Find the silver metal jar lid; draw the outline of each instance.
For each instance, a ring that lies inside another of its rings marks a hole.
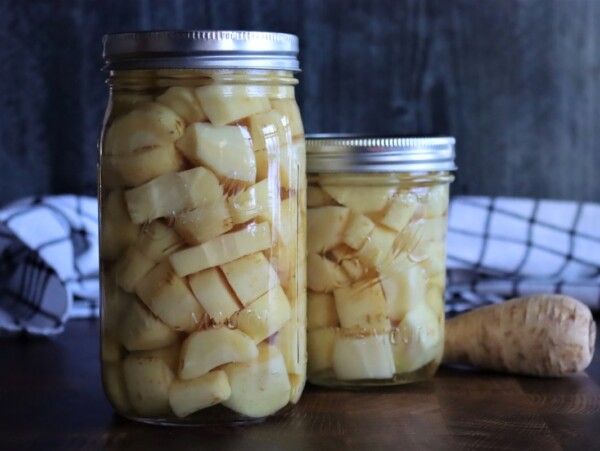
[[[306,136],[307,173],[372,172],[408,172],[431,171],[448,171],[455,170],[455,139],[451,137],[375,137],[347,134],[319,134]]]
[[[234,69],[266,69],[299,71],[298,52],[298,38],[292,34],[250,31],[143,31],[126,33],[106,34],[103,39],[103,55],[106,62],[106,68],[111,70],[130,69],[194,68],[207,69],[229,68]]]

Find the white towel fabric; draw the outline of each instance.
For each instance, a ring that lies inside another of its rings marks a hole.
[[[594,309],[600,310],[600,204],[558,201],[460,196],[451,200],[448,225],[448,264],[447,311],[450,315],[485,304],[493,303],[517,296],[543,292],[563,293],[576,297]],[[97,199],[78,196],[50,196],[19,201],[0,210],[0,330],[45,335],[59,333],[68,318],[94,318],[99,314]]]
[[[539,293],[560,293],[572,296],[587,304],[591,309],[600,310],[600,204],[582,202],[461,196],[452,199],[449,211],[447,245],[447,257],[448,279],[446,295],[447,301],[447,312],[451,314],[518,296]]]
[[[67,319],[81,317],[98,317],[99,280],[98,275],[98,208],[96,198],[66,195],[24,199],[11,204],[0,211],[0,330],[12,332],[23,331],[38,335],[49,335],[61,332]]]

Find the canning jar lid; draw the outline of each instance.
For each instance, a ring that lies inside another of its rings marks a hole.
[[[455,170],[455,137],[402,137],[398,136],[382,137],[366,136],[350,134],[314,134],[306,136],[306,146],[307,172],[312,173],[371,172],[409,172],[432,171],[448,171]]]
[[[112,70],[127,69],[156,69],[185,68],[218,69],[226,68],[237,69],[266,69],[299,71],[298,52],[298,38],[291,34],[253,31],[166,31],[145,31],[108,34],[103,37],[103,54],[106,64],[105,68]]]

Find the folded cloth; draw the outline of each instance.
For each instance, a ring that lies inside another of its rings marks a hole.
[[[97,316],[99,295],[97,201],[93,198],[69,195],[22,199],[0,210],[0,331],[23,331],[38,335],[49,335],[61,332],[68,318]]]
[[[587,304],[591,309],[600,310],[600,204],[563,201],[459,196],[452,199],[449,211],[447,245],[447,259],[448,277],[446,295],[447,313],[452,314],[486,304],[495,303],[510,298],[538,293],[560,293],[574,297]]]
[[[448,223],[447,252],[448,277],[446,310],[450,315],[482,305],[499,302],[512,297],[536,293],[563,293],[578,298],[593,309],[600,310],[600,204],[562,201],[461,196],[451,199]],[[42,335],[59,334],[68,318],[97,317],[99,297],[97,207],[96,199],[78,196],[51,196],[21,200],[0,210],[0,330],[21,331]]]

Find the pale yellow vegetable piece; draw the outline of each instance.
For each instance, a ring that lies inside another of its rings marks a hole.
[[[182,277],[212,267],[219,266],[244,256],[269,248],[271,244],[271,232],[268,222],[258,224],[250,224],[246,228],[217,237],[200,245],[183,250],[173,254],[169,258],[177,274]]]
[[[360,249],[365,243],[376,226],[371,219],[364,215],[352,213],[351,215],[343,235],[343,239],[344,243],[354,249]]]
[[[183,159],[172,142],[161,146],[141,149],[130,154],[120,155],[104,155],[102,158],[102,173],[103,181],[107,181],[110,186],[116,186],[133,187],[141,185],[163,174],[177,172],[182,169],[184,164]]]
[[[173,343],[177,340],[178,334],[163,322],[150,313],[151,312],[135,299],[129,306],[123,317],[119,330],[119,338],[128,351],[145,351],[164,347]]]
[[[279,331],[275,337],[274,344],[281,352],[284,358],[288,374],[301,375],[305,373],[307,361],[306,344],[306,327],[303,322],[293,321],[288,321]]]
[[[304,130],[300,111],[297,102],[293,97],[288,99],[275,99],[271,100],[271,104],[274,110],[278,111],[284,116],[293,137],[304,136]]]
[[[276,190],[269,186],[269,180],[265,179],[248,188],[237,193],[228,198],[228,204],[234,224],[239,224],[247,222],[258,217],[269,220],[279,201],[279,196]]]
[[[103,154],[112,155],[125,155],[141,149],[157,147],[172,143],[183,134],[185,124],[182,118],[169,108],[157,103],[143,103],[130,112],[117,118],[109,125],[103,140]]]
[[[222,197],[211,204],[185,212],[178,214],[175,219],[174,227],[178,234],[182,236],[187,242],[193,245],[197,245],[217,237],[227,232],[232,229],[234,224],[229,211],[225,197]]]
[[[245,362],[228,364],[222,368],[227,374],[231,389],[231,395],[227,400],[223,401],[223,405],[237,412],[250,417],[262,417],[270,415],[287,405],[290,400],[291,387],[283,357],[276,347],[265,344],[259,346],[259,357]]]
[[[341,266],[344,271],[353,282],[365,277],[368,271],[356,256],[356,251],[350,247],[344,244],[342,244],[330,250],[331,255],[337,265]]]
[[[427,281],[424,269],[418,265],[414,264],[407,268],[385,274],[380,277],[381,285],[387,302],[389,318],[394,321],[400,321],[409,310],[420,303],[426,302],[426,293]]]
[[[182,238],[170,227],[159,221],[153,221],[147,226],[141,229],[136,245],[136,248],[145,256],[155,262],[160,262],[174,252],[182,248],[185,244]]]
[[[429,241],[421,243],[410,252],[410,256],[411,260],[420,264],[426,271],[429,277],[436,277],[445,272],[445,267],[446,253],[445,242],[441,241]]]
[[[336,289],[350,284],[350,279],[343,269],[334,262],[321,255],[317,254],[309,253],[307,258],[308,288],[313,291],[322,293],[326,292],[330,292]]]
[[[166,260],[154,268],[136,285],[136,293],[152,313],[173,329],[177,331],[191,331],[200,323],[205,312],[191,292],[187,285],[173,270]]]
[[[202,123],[195,123],[187,127],[183,136],[177,141],[176,145],[190,161],[197,165],[205,166],[221,177],[248,183],[254,183],[256,179],[256,162],[254,153],[252,149],[252,141],[247,129],[242,126],[218,126]]]
[[[190,87],[185,87],[173,86],[166,90],[164,93],[157,97],[156,101],[170,108],[188,123],[197,122],[203,122],[208,119],[194,93],[194,88]]]
[[[340,380],[383,379],[388,379],[393,377],[395,370],[391,344],[388,334],[371,336],[363,338],[339,337],[336,338],[333,349],[333,367],[336,377]]]
[[[439,285],[436,283],[431,283],[430,279],[426,293],[426,300],[429,306],[438,315],[438,319],[441,323],[444,321],[445,311],[444,285]]]
[[[231,388],[225,371],[216,370],[205,375],[194,379],[185,381],[181,380],[177,380],[172,383],[169,393],[169,403],[175,415],[182,418],[202,409],[215,405],[229,398],[231,394]]]
[[[181,345],[179,341],[176,341],[171,344],[167,346],[151,350],[141,351],[135,353],[141,357],[157,358],[163,361],[175,375],[177,373],[179,364],[179,360],[181,349]]]
[[[304,218],[304,213],[298,207],[299,200],[297,196],[293,195],[281,202],[280,210],[273,211],[271,220],[276,233],[276,239],[271,249],[265,251],[279,278],[281,284],[286,290],[294,281],[296,268],[300,267],[301,260],[304,260],[304,256],[306,230]],[[301,248],[302,255],[298,252]]]
[[[126,414],[131,413],[131,403],[128,395],[123,372],[123,369],[120,363],[110,363],[104,362],[102,366],[102,375],[103,385],[108,398],[112,405],[120,412]]]
[[[256,181],[259,182],[267,179],[276,180],[279,182],[279,165],[278,161],[279,157],[279,153],[271,149],[271,154],[267,149],[261,149],[255,152],[255,156],[257,171]]]
[[[139,232],[139,226],[135,225],[131,220],[128,212],[123,191],[119,190],[115,190],[108,193],[106,198],[101,205],[101,231],[100,252],[102,259],[111,260],[115,260],[129,245],[134,243]]]
[[[187,209],[192,209],[209,205],[221,199],[223,195],[223,188],[218,184],[218,180],[212,172],[203,168],[199,167],[177,173],[182,182],[184,187],[188,194],[188,202]]]
[[[362,265],[358,259],[354,258],[350,259],[346,259],[341,262],[341,265],[343,269],[353,282],[357,281],[365,276],[366,272],[365,268]]]
[[[445,216],[442,217],[428,218],[421,218],[411,223],[399,236],[397,242],[397,246],[410,252],[414,259],[420,261],[427,257],[428,246],[432,243],[445,243],[447,225]]]
[[[376,212],[384,209],[392,197],[395,193],[395,188],[390,186],[374,187],[339,185],[327,184],[327,180],[321,182],[321,187],[334,199],[339,203],[349,208],[356,213],[367,213]]]
[[[445,216],[439,217],[429,218],[421,222],[421,228],[419,237],[421,242],[433,241],[440,242],[445,241],[447,226],[447,219]]]
[[[381,227],[376,226],[373,230],[364,244],[356,254],[357,258],[366,266],[371,267],[379,267],[389,263],[390,260],[396,252],[395,243],[397,237],[396,233],[392,232]]]
[[[156,264],[154,261],[148,258],[137,249],[134,247],[129,247],[121,257],[115,267],[116,280],[120,287],[127,292],[133,292],[137,284]]]
[[[130,401],[135,411],[141,416],[158,417],[171,414],[171,409],[169,403],[169,390],[171,385],[175,378],[173,371],[162,358],[142,353],[133,352],[124,360],[123,369],[124,377]]]
[[[129,351],[137,351],[157,349],[171,344],[177,340],[178,334],[148,311],[147,308],[140,304],[137,300],[133,300],[130,304],[122,319],[119,329],[118,335],[121,342]]]
[[[192,379],[204,375],[215,368],[224,364],[234,362],[241,362],[258,357],[258,351],[254,342],[250,337],[239,330],[221,327],[192,332],[183,343],[180,362],[179,377],[184,380]]]
[[[300,235],[297,235],[297,240],[286,244],[281,240],[277,240],[274,246],[270,249],[264,251],[265,254],[278,276],[280,283],[285,290],[291,289],[295,283],[295,276],[296,268],[300,267],[300,262],[298,252],[299,245],[298,241],[302,239]],[[307,260],[303,259],[304,263]]]
[[[255,217],[269,221],[274,229],[275,235],[275,241],[270,248],[265,250],[280,279],[282,285],[286,287],[298,260],[297,249],[303,246],[297,243],[304,243],[305,232],[299,233],[299,228],[303,223],[298,206],[298,198],[293,195],[280,202],[277,195],[269,196],[267,180],[263,180],[248,190],[239,193],[229,199],[230,206],[235,222],[245,222]]]
[[[131,303],[136,301],[135,296],[122,290],[116,283],[116,275],[114,268],[110,271],[102,271],[101,296],[102,294],[102,331],[103,335],[114,336],[118,333],[121,323],[122,318]]]
[[[213,320],[218,324],[223,323],[241,308],[238,304],[236,297],[221,271],[216,268],[211,268],[192,274],[189,278],[189,283],[193,293],[204,309]]]
[[[420,368],[434,359],[442,352],[442,332],[437,314],[430,308],[426,302],[421,302],[408,311],[399,325],[398,330],[394,332],[396,336],[393,350],[396,372],[403,373],[414,371]]]
[[[252,144],[254,151],[269,149],[275,151],[290,144],[292,140],[291,131],[287,119],[279,112],[275,110],[271,110],[253,115],[248,118],[248,127],[252,140]]]
[[[182,172],[162,175],[143,185],[125,192],[125,196],[129,213],[134,224],[139,224],[159,218],[173,216],[185,210],[208,205],[216,201],[223,196],[223,190],[218,180],[214,174],[205,168],[199,167]]]
[[[253,90],[253,87],[241,85],[210,85],[197,88],[195,93],[204,111],[213,125],[219,126],[232,123],[257,113],[268,111],[271,107],[269,99],[259,90]]]
[[[333,293],[340,323],[343,328],[358,329],[368,331],[376,331],[389,330],[390,324],[387,314],[387,306],[381,284],[376,279],[364,282],[359,282],[351,286],[336,289]]]
[[[313,329],[308,331],[307,335],[308,357],[308,374],[313,375],[333,367],[333,348],[338,332],[337,328],[330,327],[330,328]]]
[[[431,188],[422,200],[423,204],[422,211],[423,209],[423,215],[428,218],[442,216],[446,214],[448,205],[448,185],[438,185]]]
[[[282,188],[290,190],[297,190],[304,185],[306,169],[305,148],[305,144],[304,139],[278,148],[274,148],[268,147],[255,152],[255,156],[257,164],[257,181],[266,179],[277,180]]]
[[[334,327],[339,326],[339,320],[333,295],[330,293],[320,293],[309,291],[307,295],[307,314],[308,312],[307,325],[309,330],[324,327]]]
[[[445,271],[433,277],[429,277],[428,280],[428,287],[430,288],[435,286],[436,287],[443,292],[444,292],[446,285],[446,275]]]
[[[307,186],[307,205],[309,208],[327,206],[331,206],[336,205],[336,201],[328,194],[322,188],[315,186]]]
[[[317,208],[310,209],[308,213],[307,224],[308,229],[307,234],[308,239],[307,246],[309,253],[321,253],[333,248],[343,242],[343,234],[349,218],[350,212],[349,208],[337,206],[326,206]]]
[[[401,191],[394,196],[387,210],[379,222],[384,225],[398,232],[402,231],[407,226],[419,204],[416,197],[413,193]]]
[[[258,343],[270,336],[282,327],[291,318],[291,309],[286,295],[280,286],[277,287],[266,293],[239,312],[237,319],[238,328],[251,337]]]
[[[221,268],[229,284],[232,288],[241,302],[245,307],[268,291],[279,285],[279,280],[276,273],[262,252],[257,252],[222,265]]]
[[[280,149],[280,155],[281,155],[279,172],[281,186],[286,189],[296,191],[303,189],[306,184],[306,159],[305,140],[302,139]]]
[[[281,202],[279,211],[275,210],[271,218],[271,222],[277,233],[278,240],[285,245],[287,245],[293,241],[298,239],[298,230],[301,224],[300,223],[301,218],[299,216],[298,199],[295,195],[281,201]]]

